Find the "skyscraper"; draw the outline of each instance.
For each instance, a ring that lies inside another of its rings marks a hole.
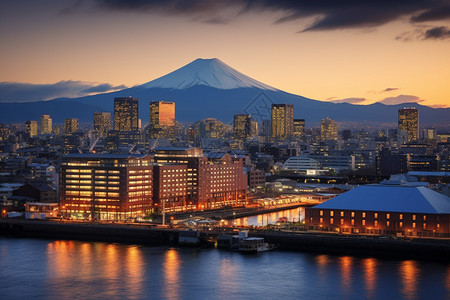
[[[292,104],[272,104],[272,138],[275,140],[284,140],[292,136],[293,132],[293,126],[294,108]]]
[[[78,132],[79,124],[79,123],[78,119],[74,118],[68,118],[70,119],[65,119],[64,126],[64,134],[66,135],[70,135],[74,133]]]
[[[33,137],[37,135],[38,133],[38,122],[36,121],[30,120],[25,122],[25,132],[29,137]]]
[[[294,119],[293,122],[293,136],[299,139],[300,139],[304,138],[305,134],[305,120],[303,119]]]
[[[39,134],[51,134],[52,132],[52,120],[50,117],[50,115],[41,115],[40,124]]]
[[[235,114],[234,117],[233,127],[234,133],[234,138],[237,140],[244,141],[248,139],[251,135],[252,119],[250,115],[244,114]]]
[[[106,112],[95,112],[94,115],[94,134],[98,137],[106,137],[109,130],[110,131],[111,129],[111,114]]]
[[[322,119],[321,124],[321,140],[324,141],[333,141],[331,140],[337,141],[338,137],[338,133],[337,126],[336,122],[328,117],[326,119]]]
[[[404,108],[398,110],[398,133],[400,141],[401,145],[407,142],[414,142],[418,140],[419,134],[419,111],[415,108]]]
[[[150,138],[172,138],[174,134],[175,116],[175,102],[159,101],[150,102],[150,123],[149,128],[150,132]]]
[[[139,130],[138,103],[138,99],[130,97],[119,97],[114,99],[114,130],[121,132],[126,131],[135,131]]]

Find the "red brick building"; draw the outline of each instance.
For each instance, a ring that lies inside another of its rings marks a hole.
[[[306,208],[305,218],[306,228],[313,230],[318,230],[357,234],[398,235],[407,236],[450,237],[450,198],[424,187],[393,185],[379,185],[368,185],[358,187],[318,205],[311,208]]]

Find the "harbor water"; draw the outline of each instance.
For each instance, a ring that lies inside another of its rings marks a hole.
[[[392,260],[369,257],[337,256],[297,252],[274,251],[251,255],[210,248],[203,249],[159,247],[64,240],[25,239],[0,237],[0,299],[188,299],[413,299],[450,299],[450,264],[412,260]]]

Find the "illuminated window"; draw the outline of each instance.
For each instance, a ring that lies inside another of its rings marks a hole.
[[[439,229],[440,228],[440,224],[437,224],[437,229]]]
[[[341,225],[345,224],[344,223],[344,220],[342,218],[340,221]]]
[[[334,219],[332,218],[330,218],[330,224],[334,224]]]
[[[378,213],[374,213],[374,218],[378,218]]]
[[[413,215],[412,218],[414,220],[416,220],[416,215]]]
[[[426,219],[426,215],[424,215],[423,218],[424,222]]]
[[[330,216],[333,217],[334,215],[334,211],[330,211]]]
[[[403,222],[399,222],[399,227],[402,228],[403,226]]]
[[[320,211],[320,216],[323,216],[323,210]]]
[[[366,220],[362,220],[362,225],[365,226],[366,224]]]
[[[341,217],[345,216],[344,215],[344,212],[342,210],[341,212]]]
[[[355,214],[354,212],[351,212],[351,216],[352,218],[356,215]]]
[[[362,214],[363,219],[364,218],[366,217],[366,213],[364,211]]]
[[[423,229],[426,229],[426,223],[423,223]]]
[[[388,227],[390,226],[390,222],[388,220],[386,223],[387,228]]]
[[[378,226],[378,220],[377,222],[375,219],[374,224],[375,227]]]
[[[412,223],[412,227],[415,228],[416,227],[416,223]]]
[[[320,218],[320,223],[323,223],[323,218]]]
[[[351,220],[351,225],[354,225],[354,219]]]
[[[390,213],[386,214],[386,218],[389,219],[390,219],[390,214],[388,214]]]
[[[399,217],[401,221],[403,218],[403,214],[400,214]]]

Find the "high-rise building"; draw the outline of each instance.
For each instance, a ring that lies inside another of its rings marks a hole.
[[[50,117],[50,115],[41,115],[40,124],[39,134],[51,134],[52,132],[52,120]]]
[[[70,135],[74,133],[78,132],[79,124],[79,123],[78,119],[74,118],[68,118],[70,119],[65,119],[64,126],[64,134],[66,135]]]
[[[398,129],[400,141],[401,145],[407,142],[414,142],[418,140],[419,134],[419,111],[415,108],[404,108],[398,110]]]
[[[29,137],[33,137],[37,135],[38,133],[38,122],[36,121],[30,120],[25,122],[25,132]]]
[[[305,137],[305,120],[303,119],[294,119],[293,122],[293,136],[299,139],[301,139]]]
[[[98,137],[106,137],[108,132],[111,130],[111,114],[106,112],[95,112],[94,115],[94,134]]]
[[[173,138],[174,134],[175,118],[175,102],[159,101],[154,101],[150,103],[150,123],[149,128],[150,138],[156,139],[157,138]]]
[[[336,122],[328,117],[326,119],[322,119],[321,124],[321,140],[324,141],[337,141],[338,139],[338,131]]]
[[[138,103],[138,99],[130,97],[119,97],[114,99],[114,130],[119,132],[128,131],[135,131],[139,130]]]
[[[233,127],[234,133],[234,138],[237,140],[244,141],[248,139],[251,135],[252,120],[251,115],[243,114],[235,114],[234,117]]]
[[[293,126],[294,108],[292,104],[272,104],[272,138],[275,140],[284,140],[291,137],[293,133]]]

